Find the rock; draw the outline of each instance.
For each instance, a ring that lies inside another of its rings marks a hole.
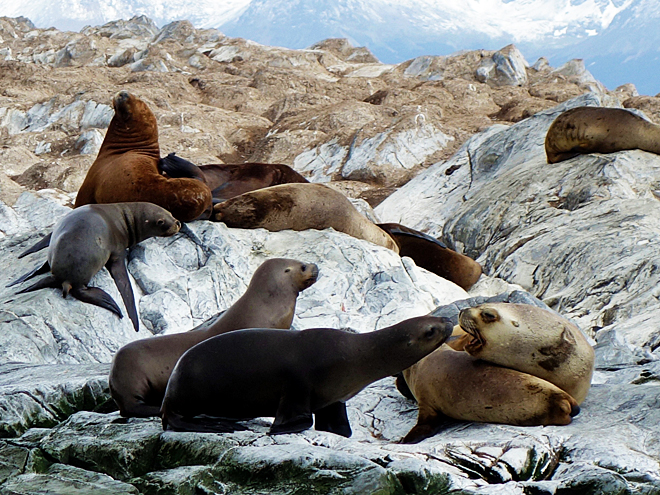
[[[518,49],[513,45],[509,45],[494,53],[490,59],[483,60],[480,67],[476,71],[476,79],[481,82],[494,86],[521,86],[527,84],[527,77],[526,68],[528,64]]]

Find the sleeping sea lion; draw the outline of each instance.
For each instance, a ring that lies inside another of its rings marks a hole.
[[[398,246],[400,255],[412,258],[417,265],[440,276],[456,284],[465,290],[469,290],[480,277],[482,272],[481,266],[474,260],[449,248],[436,238],[421,232],[397,223],[381,223],[377,226],[388,233]]]
[[[145,417],[158,415],[169,377],[179,357],[192,346],[210,337],[234,330],[255,327],[278,328],[289,328],[293,319],[297,296],[316,281],[319,269],[313,264],[306,264],[295,260],[275,258],[265,261],[255,272],[244,295],[224,313],[188,332],[154,337],[131,342],[120,349],[114,357],[109,377],[110,393],[118,405],[122,416],[128,417],[132,416]]]
[[[135,330],[139,331],[139,322],[133,294],[125,263],[128,248],[150,237],[159,236],[171,236],[179,231],[181,224],[166,210],[154,204],[145,202],[88,205],[74,209],[55,224],[50,241],[47,261],[40,267],[7,285],[11,286],[50,271],[51,275],[18,293],[23,293],[45,288],[62,288],[64,297],[70,294],[77,299],[105,308],[122,317],[121,311],[111,296],[101,289],[87,286],[90,280],[102,267],[106,266],[117,285]]]
[[[577,327],[569,321],[550,311],[526,304],[496,303],[490,303],[462,310],[459,315],[459,325],[473,338],[464,348],[466,352],[477,358],[539,377],[552,383],[569,394],[580,404],[585,398],[589,389],[594,368],[594,350]]]
[[[214,205],[214,220],[224,222],[228,227],[245,228],[265,228],[271,231],[290,229],[296,230],[333,228],[359,239],[363,239],[398,252],[398,246],[388,234],[361,214],[357,210],[343,194],[322,184],[314,183],[297,183],[273,186],[242,194],[226,201]]]
[[[171,212],[174,217],[184,222],[192,221],[200,216],[211,204],[211,192],[207,185],[198,180],[183,178],[168,179],[159,173],[157,166],[160,156],[157,125],[155,116],[144,102],[135,96],[125,91],[121,91],[113,98],[114,114],[97,157],[88,172],[76,198],[75,207],[87,204],[146,201],[159,205]]]
[[[345,402],[371,383],[408,367],[441,345],[453,330],[451,322],[444,318],[426,316],[410,319],[380,330],[361,334],[326,328],[317,328],[300,331],[264,329],[239,330],[211,338],[189,349],[179,360],[168,383],[161,411],[164,429],[190,431],[233,431],[244,428],[234,421],[266,416],[275,416],[270,434],[300,432],[312,426],[312,414],[316,416],[316,429],[335,433],[348,437],[352,433],[346,413]]]
[[[559,115],[548,129],[545,141],[545,147],[548,163],[556,163],[584,153],[610,153],[623,150],[640,149],[660,155],[660,126],[648,121],[641,117],[625,109],[602,107],[577,107],[566,111]]]

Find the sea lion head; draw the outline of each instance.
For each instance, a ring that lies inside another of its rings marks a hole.
[[[295,295],[311,286],[316,282],[319,272],[317,265],[310,263],[305,263],[297,260],[280,258],[274,258],[266,261],[256,270],[250,282],[250,286],[272,293],[273,297],[283,293],[294,293]]]
[[[413,353],[422,355],[417,359],[420,359],[442,345],[452,333],[453,329],[453,325],[450,319],[442,317],[426,316],[422,316],[405,320],[391,327],[395,332],[396,338],[401,341],[406,350],[398,349],[402,355],[409,351]]]
[[[115,114],[111,122],[111,126],[108,131],[113,136],[115,132],[120,135],[123,143],[124,136],[129,136],[131,140],[146,140],[150,141],[154,139],[157,141],[158,137],[157,124],[156,118],[144,101],[124,90],[122,90],[115,95],[112,101]]]
[[[135,243],[139,242],[150,237],[167,237],[176,234],[181,229],[181,222],[172,216],[169,211],[155,204],[146,202],[134,202],[122,204],[123,207],[131,213],[132,218],[125,215],[127,222],[132,225],[135,239]]]

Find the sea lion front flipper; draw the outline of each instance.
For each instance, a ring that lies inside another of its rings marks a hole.
[[[401,372],[393,376],[396,378],[395,384],[397,389],[403,396],[412,401],[417,401],[413,394],[408,385],[402,372]]]
[[[71,296],[81,301],[101,307],[114,313],[121,318],[123,317],[120,309],[112,297],[100,288],[92,287],[82,288],[84,287],[72,287],[69,293]]]
[[[170,153],[165,157],[158,160],[157,167],[159,172],[167,174],[168,177],[173,178],[193,178],[205,183],[206,183],[205,175],[198,166],[189,161],[175,155],[175,153]]]
[[[49,246],[52,235],[52,232],[48,234],[35,244],[17,256],[20,259],[27,255],[41,250]]]
[[[7,287],[11,287],[18,284],[23,282],[38,275],[50,272],[50,266],[47,260],[44,264],[27,273],[23,275],[6,286]]]
[[[407,444],[415,444],[434,435],[457,421],[439,412],[427,407],[422,404],[420,407],[417,423],[400,442]]]
[[[124,303],[129,317],[133,324],[135,331],[139,331],[139,320],[135,304],[134,295],[128,274],[125,261],[126,257],[125,249],[122,254],[118,256],[111,256],[106,265],[110,273],[116,284]]]
[[[297,433],[312,427],[313,423],[313,419],[310,404],[310,392],[308,388],[303,386],[298,386],[294,383],[285,385],[278,407],[274,421],[269,431],[269,435],[288,433]]]
[[[325,431],[337,434],[348,438],[353,434],[348,419],[345,402],[336,402],[314,412],[315,422],[315,429],[321,431]]]

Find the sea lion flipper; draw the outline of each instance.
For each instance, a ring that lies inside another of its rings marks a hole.
[[[44,264],[27,273],[23,275],[6,286],[7,287],[11,287],[27,280],[41,274],[48,273],[50,270],[50,266],[47,260]]]
[[[161,174],[164,173],[171,178],[193,178],[205,183],[207,182],[204,174],[198,166],[189,161],[175,155],[175,153],[170,153],[165,157],[159,159],[157,165],[158,170]]]
[[[413,394],[408,385],[402,372],[395,375],[396,380],[395,384],[397,389],[403,396],[412,401],[417,401]]]
[[[417,423],[402,440],[402,443],[409,444],[415,444],[420,442],[425,439],[430,437],[445,429],[452,424],[457,423],[455,420],[437,411],[427,407],[426,408],[423,403],[420,407],[418,419]]]
[[[139,331],[139,319],[135,304],[134,295],[125,263],[126,254],[125,250],[119,257],[111,256],[106,265],[117,286],[125,305],[129,317],[133,324],[135,331]]]
[[[52,235],[52,232],[48,234],[35,244],[17,256],[20,259],[27,255],[32,253],[37,252],[49,246]]]
[[[114,313],[121,318],[123,317],[120,309],[112,297],[100,288],[92,287],[82,288],[84,287],[72,287],[70,291],[71,296],[81,301],[101,307]]]
[[[310,404],[310,390],[305,386],[289,383],[285,388],[279,403],[274,422],[269,430],[269,434],[297,433],[312,427],[313,423],[313,419]]]
[[[62,288],[62,282],[52,275],[49,276],[44,278],[32,285],[22,290],[17,292],[17,294],[25,293],[37,290],[44,288]]]
[[[348,438],[353,434],[348,419],[345,402],[336,402],[314,412],[315,422],[315,429],[321,431],[326,431],[340,435]]]

